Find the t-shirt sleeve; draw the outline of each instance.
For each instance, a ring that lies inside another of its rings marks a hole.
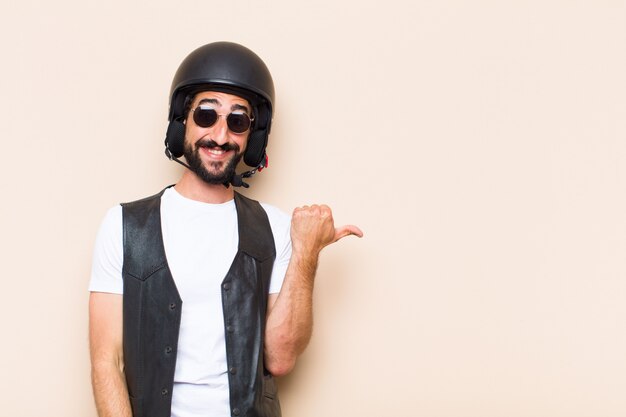
[[[276,250],[276,258],[274,262],[269,291],[270,295],[280,292],[291,256],[292,251],[290,233],[291,217],[277,208],[269,205],[263,204],[264,209],[268,215],[274,238]]]
[[[123,254],[122,207],[118,205],[110,209],[106,214],[102,222],[96,238],[93,255],[91,277],[89,285],[89,291],[122,294],[123,292],[123,280],[122,276]]]

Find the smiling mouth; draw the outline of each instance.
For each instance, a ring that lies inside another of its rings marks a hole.
[[[213,148],[203,147],[207,152],[213,155],[221,155],[227,152],[229,152],[228,151],[221,148]]]
[[[223,163],[230,159],[235,153],[233,149],[226,146],[226,150],[222,147],[218,146],[200,146],[199,151],[204,154],[208,161],[218,162]]]
[[[231,150],[238,151],[239,147],[234,143],[227,142],[220,145],[212,139],[201,139],[196,143],[196,147],[205,149],[208,151],[215,152],[216,154],[219,152],[226,152]]]

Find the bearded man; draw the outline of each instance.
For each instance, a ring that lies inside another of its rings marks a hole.
[[[273,80],[264,62],[250,50],[235,43],[219,42],[201,46],[185,58],[174,77],[170,94],[169,124],[165,142],[167,157],[187,167],[178,182],[155,195],[111,208],[103,221],[96,240],[90,286],[90,346],[94,395],[99,417],[216,417],[237,416],[273,417],[281,415],[274,377],[289,373],[310,339],[312,326],[312,293],[319,252],[326,246],[348,235],[363,236],[356,226],[335,227],[330,209],[322,204],[297,208],[290,217],[276,208],[245,197],[232,188],[248,185],[243,180],[267,166],[266,148],[272,120],[274,100]],[[242,159],[252,170],[237,175],[236,167]]]

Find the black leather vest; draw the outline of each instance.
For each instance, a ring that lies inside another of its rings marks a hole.
[[[170,417],[173,385],[182,303],[166,259],[162,235],[160,211],[161,192],[153,196],[123,205],[123,236],[124,246],[123,276],[124,284],[123,307],[123,349],[126,380],[134,417]],[[259,203],[235,192],[239,237],[238,251],[226,276],[221,284],[231,411],[233,417],[280,417],[281,413],[275,382],[264,366],[263,350],[268,290],[275,253],[274,241],[267,215]]]

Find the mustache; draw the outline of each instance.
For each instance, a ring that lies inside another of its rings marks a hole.
[[[228,142],[221,145],[217,144],[214,140],[210,139],[200,139],[195,144],[196,149],[201,148],[219,148],[225,151],[234,150],[237,154],[240,150],[240,146],[235,143]]]

